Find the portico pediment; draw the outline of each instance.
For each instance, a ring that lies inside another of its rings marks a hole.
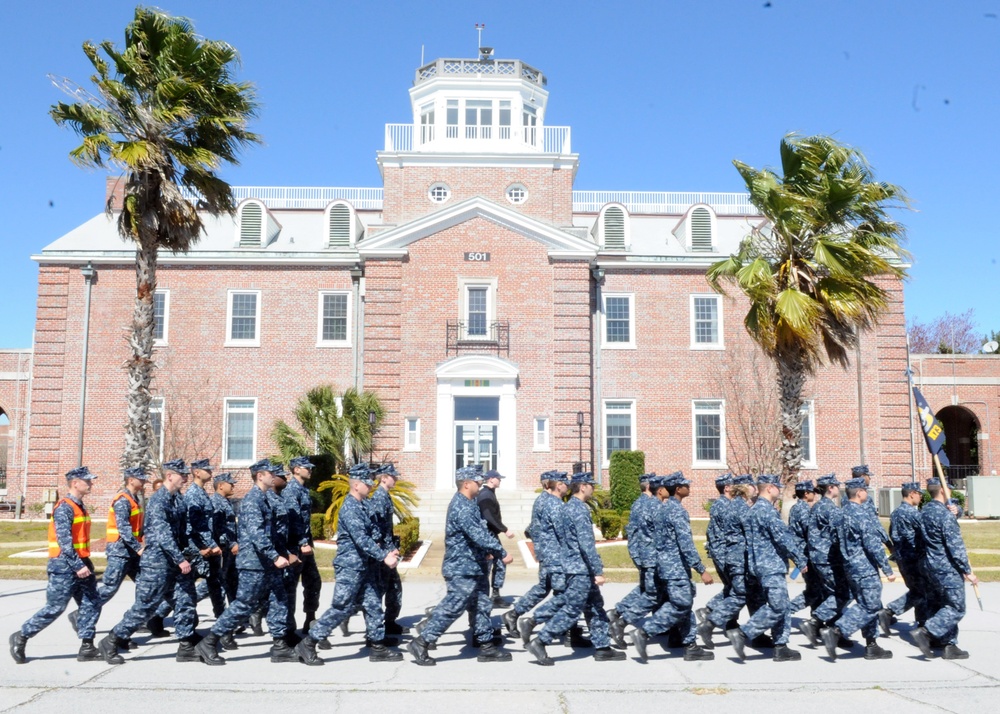
[[[465,380],[473,379],[480,380],[493,380],[509,382],[517,379],[520,371],[516,365],[506,360],[488,355],[482,355],[476,354],[457,357],[442,363],[435,369],[435,375],[439,381]]]
[[[597,256],[597,247],[593,242],[579,237],[510,208],[500,205],[481,197],[473,197],[378,234],[357,244],[358,251],[362,257],[404,256],[410,244],[455,226],[478,218],[486,220],[538,242],[548,249],[550,258],[561,259],[591,259]]]

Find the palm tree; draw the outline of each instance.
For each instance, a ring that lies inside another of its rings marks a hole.
[[[902,263],[908,256],[902,245],[906,229],[888,216],[889,210],[908,205],[902,188],[875,180],[872,169],[861,152],[825,136],[801,137],[791,134],[783,138],[780,149],[783,177],[768,169],[757,170],[741,162],[733,161],[749,189],[751,201],[766,219],[742,241],[736,254],[711,266],[706,276],[714,289],[724,294],[723,282],[733,284],[749,298],[750,307],[744,321],[748,334],[776,365],[781,412],[782,477],[786,484],[796,479],[801,463],[802,390],[806,377],[827,360],[846,368],[861,331],[873,327],[889,304],[889,293],[877,283],[884,277],[900,279],[907,275]]]
[[[97,72],[92,76],[96,95],[77,87],[68,93],[82,101],[54,104],[49,113],[58,125],[69,125],[83,140],[70,154],[71,160],[84,167],[113,167],[123,172],[124,197],[116,225],[122,238],[136,243],[136,292],[129,343],[131,353],[126,365],[129,389],[123,466],[153,466],[153,438],[149,414],[154,316],[153,310],[158,249],[185,252],[199,239],[203,226],[199,209],[216,216],[236,210],[229,186],[215,173],[223,163],[238,164],[237,151],[260,141],[247,127],[257,108],[253,85],[233,79],[239,56],[230,44],[197,37],[190,21],[140,6],[125,30],[125,47],[120,51],[112,42],[84,43],[83,51]],[[197,207],[183,195],[184,190],[200,197]],[[108,213],[117,210],[109,200]]]

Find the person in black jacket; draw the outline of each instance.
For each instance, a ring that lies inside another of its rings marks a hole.
[[[478,506],[490,532],[499,539],[501,532],[508,538],[514,538],[514,533],[502,523],[501,510],[495,493],[504,476],[494,469],[486,472],[483,486],[480,490],[477,499]],[[492,590],[491,594],[493,606],[501,608],[511,607],[511,603],[501,597],[500,592],[505,580],[506,567],[501,559],[493,559],[490,581]]]

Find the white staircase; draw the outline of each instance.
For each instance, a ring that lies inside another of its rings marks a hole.
[[[445,521],[447,509],[455,492],[433,491],[420,493],[421,503],[414,513],[420,520],[421,538],[442,536],[445,530]],[[502,487],[496,492],[500,504],[503,522],[521,538],[524,539],[524,531],[530,522],[532,506],[538,494],[533,491],[505,491]]]

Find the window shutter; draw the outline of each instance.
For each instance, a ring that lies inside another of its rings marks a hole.
[[[258,204],[252,203],[247,203],[241,212],[240,239],[239,243],[240,247],[260,247],[261,243],[263,213],[261,208]]]
[[[624,250],[625,246],[625,220],[624,213],[621,208],[615,207],[610,207],[605,212],[603,218],[603,224],[604,246],[606,249],[619,250]]]
[[[351,214],[350,209],[347,205],[341,204],[337,204],[331,207],[329,214],[329,247],[346,247],[350,245],[351,241]]]
[[[691,251],[704,251],[711,252],[713,248],[711,229],[711,217],[708,210],[703,208],[696,208],[691,215]]]

